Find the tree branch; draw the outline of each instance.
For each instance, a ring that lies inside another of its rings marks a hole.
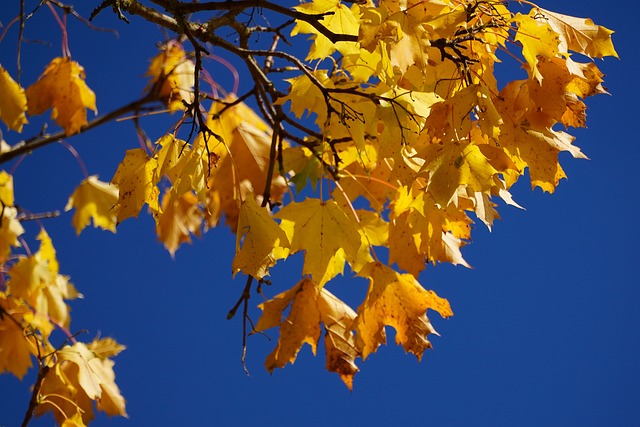
[[[49,135],[43,135],[19,142],[13,146],[7,151],[0,153],[0,164],[7,162],[23,154],[28,153],[36,149],[74,135],[67,135],[63,130],[57,133]],[[138,100],[134,101],[111,112],[103,116],[98,117],[91,121],[85,126],[81,128],[79,132],[75,135],[84,133],[89,130],[106,123],[132,111],[140,110],[146,104],[158,100],[152,90],[146,96]]]

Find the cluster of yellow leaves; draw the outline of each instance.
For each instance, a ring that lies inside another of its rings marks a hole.
[[[94,226],[114,231],[117,224],[131,217],[136,217],[146,204],[155,218],[157,236],[173,256],[180,245],[191,241],[191,235],[199,236],[202,231],[217,225],[222,215],[233,230],[244,228],[247,221],[253,222],[261,213],[255,202],[262,201],[258,194],[264,190],[267,182],[272,137],[270,127],[246,105],[231,95],[211,105],[206,128],[191,144],[170,133],[160,138],[149,151],[142,148],[129,150],[118,167],[110,183],[105,183],[92,176],[81,183],[69,199],[66,210],[77,209],[72,220],[78,234],[93,220]],[[178,42],[172,41],[152,60],[147,74],[151,77],[150,90],[156,90],[171,111],[185,108],[183,104],[193,102],[193,63]],[[279,201],[286,188],[285,180],[276,174],[270,180],[271,201]],[[253,213],[240,212],[243,204],[252,206]]]
[[[59,424],[81,426],[88,424],[94,416],[94,406],[110,415],[126,415],[125,402],[115,382],[112,357],[125,348],[111,339],[97,339],[87,345],[70,338],[73,343],[57,348],[51,342],[51,335],[57,328],[70,336],[70,309],[66,301],[81,297],[67,276],[60,274],[56,251],[48,234],[42,228],[37,237],[40,243],[38,251],[27,255],[16,252],[20,245],[19,237],[24,233],[14,206],[13,181],[11,175],[0,170],[0,199],[2,207],[0,235],[0,373],[8,372],[22,379],[36,358],[40,370],[36,414],[52,411]]]
[[[419,358],[431,345],[426,336],[436,332],[425,313],[430,308],[445,318],[452,315],[448,302],[422,287],[416,279],[429,263],[447,262],[469,267],[460,249],[471,240],[472,215],[490,227],[498,216],[495,198],[517,207],[508,190],[528,168],[532,186],[552,193],[565,174],[557,160],[563,150],[578,158],[585,158],[569,134],[556,128],[585,126],[585,97],[604,92],[601,71],[591,62],[576,62],[571,53],[593,58],[616,55],[609,30],[584,19],[569,17],[533,7],[529,14],[512,14],[503,2],[457,0],[345,3],[338,0],[316,0],[293,7],[297,12],[314,16],[327,32],[303,20],[297,21],[291,35],[310,34],[312,42],[306,61],[318,61],[311,71],[289,79],[289,93],[276,102],[299,118],[313,114],[323,139],[308,139],[310,148],[279,146],[270,129],[248,106],[231,96],[211,104],[205,128],[192,143],[171,134],[161,137],[152,150],[129,150],[111,181],[120,190],[111,213],[117,223],[137,215],[146,203],[155,218],[157,235],[173,256],[179,245],[218,223],[222,215],[236,234],[236,255],[231,269],[262,280],[277,262],[299,252],[305,255],[299,284],[261,305],[263,315],[255,327],[257,331],[280,327],[279,342],[265,364],[270,371],[294,361],[304,342],[315,352],[323,326],[328,369],[337,372],[351,389],[358,357],[365,359],[386,341],[385,326],[396,329],[396,342]],[[172,41],[154,58],[147,74],[172,112],[192,102],[193,64],[181,46]],[[370,281],[369,291],[356,311],[324,288],[348,267],[353,273]],[[513,47],[528,77],[500,87],[494,74],[499,52]],[[310,179],[314,190],[329,181],[330,196],[293,198],[271,213],[291,183],[300,191]],[[376,246],[389,249],[386,265],[376,256]],[[86,224],[89,217],[104,218],[90,210],[76,224]],[[331,56],[333,69],[322,69],[323,61]],[[278,165],[285,176],[269,175]],[[344,39],[335,43],[327,35],[338,34]]]
[[[0,99],[0,119],[11,129],[21,133],[23,125],[28,123],[27,115],[39,115],[51,109],[51,117],[64,131],[67,136],[75,134],[88,124],[86,110],[89,109],[97,113],[95,93],[86,85],[84,67],[67,57],[58,57],[51,61],[37,81],[25,90],[14,80],[0,64],[0,91],[3,95]],[[170,112],[184,110],[185,104],[193,102],[194,71],[195,67],[179,43],[171,42],[163,47],[162,52],[153,59],[147,73],[151,79],[147,89],[158,99],[166,103]]]
[[[188,109],[191,117],[203,114],[208,118],[195,140],[180,140],[178,129],[159,138],[152,147],[128,150],[109,184],[90,176],[73,192],[66,209],[76,208],[73,223],[78,233],[90,223],[113,232],[118,223],[138,215],[146,204],[154,218],[158,237],[173,256],[180,245],[219,223],[222,216],[236,234],[236,252],[231,271],[262,280],[278,262],[300,252],[304,257],[300,283],[260,305],[263,313],[254,330],[280,329],[279,341],[265,363],[269,372],[294,362],[303,344],[309,344],[314,354],[324,327],[327,369],[337,373],[351,389],[359,358],[365,359],[386,341],[386,326],[396,329],[396,342],[419,359],[431,345],[427,336],[436,332],[426,314],[429,308],[446,317],[453,315],[448,302],[422,286],[416,279],[428,264],[445,262],[469,267],[460,249],[470,241],[473,216],[490,227],[498,216],[495,200],[518,207],[508,191],[528,168],[531,185],[551,194],[565,174],[557,159],[562,150],[577,158],[586,158],[567,133],[557,128],[585,127],[585,97],[605,92],[602,74],[592,62],[577,62],[575,53],[590,58],[617,56],[611,41],[611,31],[586,19],[561,15],[533,6],[528,14],[511,13],[504,2],[462,0],[351,2],[315,0],[293,7],[325,27],[323,32],[306,20],[297,20],[291,35],[310,34],[312,42],[306,60],[314,63],[306,72],[289,79],[289,93],[275,102],[278,109],[285,105],[296,118],[313,115],[320,137],[308,137],[305,146],[289,147],[258,115],[232,95],[212,101],[208,112],[194,110],[195,65],[178,41],[168,42],[148,67],[149,87],[171,112]],[[95,109],[95,98],[84,84],[82,68],[68,59],[54,60],[37,83],[25,92],[0,68],[0,86],[10,94],[0,102],[0,119],[18,132],[26,121],[25,110],[38,115],[49,107],[68,135],[86,125],[85,108]],[[108,398],[105,408],[121,408],[103,370],[108,364],[94,347],[76,346],[73,351],[56,353],[68,368],[55,370],[50,392],[74,400]],[[346,269],[369,282],[369,290],[356,311],[325,288]],[[22,232],[9,196],[10,179],[0,174],[4,212],[0,250],[8,254]],[[494,74],[500,51],[508,51],[524,68],[527,77],[500,86]],[[39,257],[13,265],[10,277],[25,271],[32,290],[45,281],[51,258]],[[66,280],[59,280],[57,298],[28,300],[29,307],[62,314],[61,298],[73,295]],[[291,184],[301,191],[311,180],[314,196],[284,198]],[[80,377],[82,372],[96,372],[91,384]],[[75,96],[72,100],[60,95],[60,89]],[[62,389],[72,383],[77,394]],[[389,256],[381,261],[375,249]],[[25,291],[19,298],[36,298]],[[342,36],[332,43],[330,33]],[[44,263],[37,274],[30,270]],[[95,358],[78,357],[93,352]]]
[[[280,339],[266,364],[269,371],[293,361],[304,342],[315,352],[322,323],[326,332],[327,369],[338,373],[351,388],[356,356],[364,359],[385,341],[385,325],[396,329],[396,342],[419,358],[430,345],[426,335],[435,332],[425,313],[429,307],[444,317],[452,315],[448,302],[423,288],[416,279],[427,263],[448,262],[469,267],[459,249],[471,240],[471,213],[490,228],[497,215],[495,197],[517,207],[508,190],[528,168],[532,186],[552,193],[565,174],[558,162],[558,152],[567,151],[575,158],[586,158],[567,133],[557,129],[559,124],[565,127],[585,127],[585,97],[604,92],[602,74],[592,62],[576,62],[573,52],[592,58],[617,55],[611,42],[611,31],[586,19],[564,16],[533,6],[529,14],[512,14],[502,2],[475,2],[452,0],[344,4],[339,0],[317,0],[295,7],[300,13],[327,14],[320,22],[333,33],[358,36],[358,41],[333,43],[312,25],[300,21],[292,32],[311,34],[313,42],[307,60],[322,60],[337,53],[333,71],[316,66],[312,72],[290,79],[290,94],[278,101],[298,117],[312,113],[323,136],[317,153],[296,147],[284,151],[285,161],[298,189],[323,177],[334,179],[328,168],[340,171],[330,200],[310,199],[285,205],[273,216],[288,239],[283,239],[274,224],[269,224],[271,238],[261,249],[261,254],[305,252],[301,283],[261,305],[264,311],[256,330],[280,327]],[[371,280],[368,294],[356,312],[324,289],[328,281],[343,271],[347,262],[354,273]],[[519,56],[529,78],[508,83],[500,89],[493,70],[500,50],[507,50],[512,44],[521,48],[511,54]],[[242,251],[238,254],[259,263],[242,270],[249,275],[271,266],[277,258],[251,257]],[[381,264],[374,251],[375,245],[389,248],[388,265]],[[357,201],[369,209],[353,209]]]
[[[39,115],[50,109],[52,110],[51,116],[64,130],[67,135],[72,135],[79,132],[88,123],[85,110],[89,109],[97,113],[95,93],[86,85],[84,69],[76,62],[67,57],[53,59],[38,80],[25,90],[0,66],[0,91],[3,95],[0,101],[0,119],[11,129],[21,133],[24,124],[28,123],[26,113],[33,115]]]

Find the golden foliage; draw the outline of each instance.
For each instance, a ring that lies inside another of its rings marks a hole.
[[[195,31],[181,14],[178,24],[197,51],[192,55],[178,40],[166,41],[149,65],[146,101],[161,102],[164,110],[185,112],[154,144],[137,128],[142,147],[128,150],[109,184],[89,175],[72,193],[65,210],[75,209],[72,222],[77,234],[90,224],[114,232],[118,223],[137,216],[146,204],[155,220],[156,234],[173,258],[179,246],[224,221],[237,236],[232,272],[250,276],[239,303],[247,303],[254,278],[260,291],[277,262],[301,252],[304,257],[299,283],[259,305],[262,312],[253,332],[279,328],[277,347],[266,358],[266,368],[271,372],[295,361],[305,342],[315,355],[322,332],[325,336],[326,366],[352,390],[357,358],[366,359],[386,342],[386,327],[395,328],[396,343],[421,360],[435,330],[426,313],[430,308],[445,318],[454,315],[447,300],[424,288],[417,278],[429,263],[450,263],[468,267],[461,249],[470,242],[473,216],[490,227],[499,217],[497,199],[516,207],[509,190],[528,170],[531,186],[552,194],[566,174],[557,158],[566,150],[575,158],[586,158],[570,134],[557,128],[586,127],[585,98],[604,93],[603,76],[594,63],[575,60],[617,55],[611,40],[612,31],[587,19],[557,14],[532,5],[528,14],[510,12],[504,2],[458,0],[353,2],[314,0],[293,7],[286,17],[297,17],[290,36],[309,34],[311,42],[305,62],[278,51],[253,51],[223,43],[209,28],[218,22],[216,17]],[[37,237],[41,245],[36,253],[20,252],[21,216],[15,201],[12,176],[0,170],[0,369],[22,378],[36,357],[40,376],[36,414],[51,410],[60,425],[87,425],[94,416],[94,407],[112,415],[126,415],[125,402],[115,382],[112,358],[125,348],[109,338],[81,344],[67,332],[71,319],[67,301],[81,296],[60,270],[52,241],[43,229]],[[25,90],[0,66],[0,119],[12,130],[20,132],[31,116],[52,109],[52,117],[69,137],[87,126],[86,109],[96,110],[96,97],[86,84],[83,67],[66,57],[53,59],[38,80]],[[207,49],[196,40],[224,46],[245,60],[256,87],[240,97],[224,93],[210,75],[203,76],[202,57]],[[357,311],[327,290],[341,273],[366,279],[370,284]],[[526,71],[526,79],[498,83],[495,71],[499,51],[507,51]],[[279,82],[270,81],[276,59],[289,65],[276,71],[300,71]],[[48,340],[55,327],[66,331],[69,343],[57,349]],[[253,97],[260,108],[260,116],[244,101]],[[201,82],[209,83],[211,94],[202,90]],[[1,152],[14,150],[3,142]],[[132,111],[143,112],[135,102]],[[264,67],[255,61],[264,57]]]

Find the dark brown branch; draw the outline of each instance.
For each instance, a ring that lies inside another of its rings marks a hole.
[[[320,33],[329,39],[333,44],[341,41],[354,42],[358,42],[358,36],[345,34],[335,34],[319,22],[325,17],[334,14],[331,12],[316,14],[306,14],[286,7],[278,4],[260,0],[248,0],[194,3],[186,3],[170,0],[153,0],[156,4],[160,5],[166,9],[171,13],[194,13],[204,11],[218,11],[222,10],[227,11],[236,10],[240,11],[248,9],[257,8],[266,9],[291,18],[309,23],[312,26]]]
[[[45,135],[28,140],[19,142],[11,147],[11,149],[0,154],[0,164],[7,162],[19,156],[30,152],[36,149],[63,139],[69,136],[63,131],[50,135]],[[134,101],[103,116],[98,117],[91,121],[78,132],[78,135],[113,120],[121,116],[130,112],[140,110],[146,104],[156,100],[155,95],[151,92],[144,97],[138,100]]]

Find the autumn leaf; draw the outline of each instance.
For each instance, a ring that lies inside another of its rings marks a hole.
[[[522,53],[529,66],[529,71],[535,79],[541,82],[543,78],[537,67],[539,58],[548,59],[555,57],[559,50],[560,39],[558,33],[543,19],[537,19],[533,9],[530,15],[517,14],[513,19],[518,25],[518,29],[515,40],[522,44]]]
[[[257,279],[261,279],[268,274],[270,268],[279,260],[287,257],[290,245],[285,233],[272,218],[265,207],[260,207],[252,197],[248,197],[241,205],[236,234],[236,254],[232,264],[233,275],[240,271]]]
[[[309,279],[304,279],[291,289],[258,306],[263,310],[263,314],[256,325],[255,330],[259,332],[275,327],[280,327],[280,335],[277,346],[267,358],[265,365],[268,371],[272,372],[275,368],[282,368],[288,363],[294,363],[303,344],[309,344],[315,356],[317,345],[321,332],[321,322],[326,326],[325,345],[328,370],[338,373],[351,390],[353,377],[358,370],[353,360],[360,355],[355,346],[355,339],[350,327],[356,315],[351,308],[334,296],[323,287],[319,286]],[[290,306],[288,317],[284,318],[284,311]]]
[[[320,312],[320,317],[325,327],[325,338],[324,342],[326,354],[326,369],[331,372],[335,372],[339,374],[342,380],[351,391],[353,387],[353,377],[359,370],[355,363],[355,359],[360,356],[360,352],[356,346],[355,337],[352,330],[352,324],[357,314],[346,304],[324,288],[322,288],[318,300],[318,308]]]
[[[372,263],[361,270],[359,275],[369,278],[370,284],[366,299],[359,308],[353,327],[356,332],[356,341],[364,360],[382,344],[386,344],[386,337],[385,326],[392,326],[396,331],[396,343],[403,346],[405,351],[413,353],[420,360],[425,349],[431,348],[431,344],[426,337],[430,334],[437,334],[426,315],[426,309],[432,309],[436,311],[443,317],[448,317],[453,315],[447,300],[439,297],[432,291],[425,290],[412,274],[400,274],[390,268],[379,263]]]
[[[114,415],[127,416],[124,400],[119,389],[115,384],[115,376],[113,372],[114,362],[107,358],[98,356],[88,345],[80,342],[65,346],[56,352],[57,363],[49,369],[39,393],[39,403],[36,409],[36,414],[41,415],[47,411],[52,411],[57,422],[61,424],[68,418],[75,414],[80,414],[83,422],[87,424],[94,418],[93,401],[95,401],[97,408],[112,416]],[[92,345],[99,347],[100,343]]]
[[[21,380],[32,365],[31,356],[35,350],[35,346],[33,340],[36,337],[28,337],[20,326],[23,316],[31,311],[25,305],[20,303],[14,298],[9,296],[4,292],[0,292],[0,344],[2,344],[0,355],[0,374],[6,371],[11,373]]]
[[[79,132],[82,128],[88,124],[86,116],[86,109],[90,109],[97,113],[95,93],[84,82],[85,77],[84,68],[76,62],[65,57],[52,60],[36,83],[27,88],[26,93],[29,114],[34,115],[42,114],[49,109],[52,109],[52,117],[64,130],[67,135],[72,135]]]
[[[447,206],[459,188],[465,186],[474,191],[488,193],[499,184],[495,179],[501,171],[495,168],[492,161],[497,158],[508,168],[516,169],[507,155],[503,152],[488,145],[478,145],[471,143],[462,143],[458,145],[452,144],[441,145],[432,144],[419,155],[425,162],[420,171],[428,173],[428,185],[427,190],[434,198],[436,202],[443,206]]]
[[[24,89],[18,83],[14,81],[6,70],[0,65],[0,93],[2,93],[2,97],[0,97],[0,119],[11,129],[21,133],[24,124],[25,126],[28,122],[25,114],[27,110],[27,100]]]
[[[137,217],[141,209],[146,202],[152,211],[158,211],[159,207],[158,202],[159,190],[156,186],[156,178],[157,160],[148,156],[142,148],[127,150],[125,157],[118,167],[111,182],[119,188],[119,198],[114,208],[118,224],[130,217]]]
[[[245,103],[237,103],[235,96],[230,95],[223,101],[234,105],[218,115],[218,113],[225,103],[217,103],[212,107],[207,124],[212,131],[221,137],[222,141],[210,149],[219,159],[215,167],[211,167],[206,194],[208,199],[206,207],[210,215],[207,219],[208,226],[212,227],[216,225],[223,214],[227,224],[232,230],[236,230],[240,205],[240,201],[253,196],[260,203],[268,181],[270,184],[269,192],[271,203],[278,203],[287,188],[284,178],[275,173],[268,178],[269,165],[271,161],[271,150],[273,135],[270,126],[263,120]],[[288,142],[281,140],[277,141],[279,148],[286,149]]]
[[[13,206],[14,204],[13,176],[3,170],[0,173],[0,203],[2,203],[2,206]]]
[[[553,193],[560,180],[567,177],[558,160],[558,152],[563,151],[568,151],[576,158],[587,158],[578,148],[572,144],[574,137],[564,132],[553,129],[554,120],[531,104],[531,99],[529,95],[529,85],[522,81],[512,81],[500,93],[500,99],[498,106],[506,120],[501,128],[500,143],[503,149],[520,171],[528,166],[532,188],[539,187],[546,192]]]
[[[294,7],[297,11],[306,14],[313,15],[324,14],[319,23],[332,33],[339,35],[349,35],[356,36],[358,33],[359,21],[359,17],[357,13],[357,8],[350,9],[338,0],[315,0]],[[354,41],[350,42],[340,41],[335,44],[308,22],[303,20],[297,20],[296,24],[291,33],[291,37],[301,33],[308,33],[312,34],[313,43],[305,60],[323,59],[330,55],[337,50],[344,54],[351,53],[355,50],[359,50]]]
[[[186,160],[189,156],[191,149],[190,145],[185,141],[176,138],[174,134],[166,134],[159,139],[155,144],[159,148],[155,155],[158,165],[154,181],[159,181],[165,176],[173,183],[177,182],[179,178],[186,166]]]
[[[153,58],[147,72],[147,76],[151,77],[148,87],[148,90],[156,91],[159,97],[168,107],[170,112],[181,111],[185,109],[185,103],[189,104],[193,102],[194,96],[193,91],[193,87],[195,83],[195,64],[189,59],[181,44],[176,41],[171,41],[161,48],[161,52]]]
[[[54,278],[46,260],[39,256],[31,255],[33,256],[24,257],[14,264],[8,272],[9,278],[7,285],[10,290],[13,297],[20,298],[27,302],[32,306],[37,306],[43,289],[53,282]]]
[[[191,233],[200,236],[200,229],[203,221],[203,217],[196,196],[192,193],[185,193],[181,196],[177,198],[169,189],[164,194],[162,201],[161,210],[155,215],[156,221],[156,233],[160,241],[162,242],[173,258],[179,246],[183,243],[191,243]]]
[[[401,268],[417,276],[425,267],[425,262],[449,262],[455,265],[459,264],[469,268],[469,264],[463,258],[460,250],[466,240],[470,238],[470,220],[463,211],[457,209],[454,204],[443,207],[436,202],[430,194],[416,187],[411,188],[401,187],[391,205],[388,243],[390,264],[395,263]]]
[[[16,247],[20,245],[18,237],[24,233],[24,229],[21,224],[16,218],[17,214],[17,209],[13,207],[5,206],[2,212],[0,227],[0,260],[5,259],[11,251],[11,247]]]
[[[46,262],[49,269],[53,275],[58,274],[59,270],[59,265],[56,256],[56,251],[53,245],[52,241],[50,237],[43,227],[38,234],[37,238],[40,242],[40,247],[35,256],[40,260]]]
[[[19,246],[18,237],[24,233],[24,229],[20,223],[16,218],[17,213],[17,209],[13,207],[14,203],[13,176],[4,171],[0,171],[0,262],[10,253],[11,247]]]
[[[611,39],[612,31],[605,27],[597,25],[590,19],[569,16],[553,12],[540,8],[535,8],[536,13],[547,21],[550,27],[559,35],[560,43],[559,49],[563,52],[567,52],[572,51],[583,54],[592,58],[601,58],[607,56],[611,56],[618,57]]]
[[[280,227],[284,230],[291,245],[291,254],[305,250],[305,259],[303,269],[303,274],[309,274],[321,287],[330,279],[343,272],[345,262],[355,262],[361,240],[357,225],[339,208],[335,201],[331,200],[324,202],[318,199],[309,198],[304,201],[291,203],[281,209],[275,216],[281,220]]]
[[[64,211],[76,210],[73,217],[72,222],[78,236],[84,228],[93,220],[94,227],[98,227],[115,233],[117,217],[116,215],[115,206],[119,199],[119,195],[118,188],[113,184],[100,181],[95,174],[83,180],[70,197]]]

